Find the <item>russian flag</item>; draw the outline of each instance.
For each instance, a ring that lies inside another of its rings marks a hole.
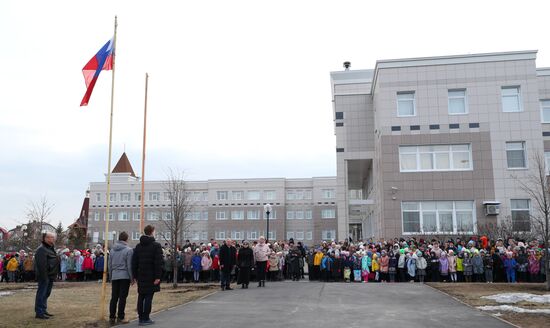
[[[97,54],[93,56],[85,66],[84,66],[82,71],[87,89],[80,106],[87,106],[96,82],[102,70],[112,70],[114,62],[114,58],[113,39],[111,39],[99,50]]]

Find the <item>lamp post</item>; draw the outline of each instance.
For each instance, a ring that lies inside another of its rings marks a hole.
[[[268,203],[264,205],[264,209],[266,216],[267,224],[266,241],[266,245],[269,241],[269,217],[272,210],[272,208],[271,204]]]

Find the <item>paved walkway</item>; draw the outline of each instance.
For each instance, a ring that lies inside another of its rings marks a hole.
[[[218,292],[203,299],[151,316],[156,323],[153,327],[233,328],[252,327],[350,327],[446,327],[511,327],[500,320],[464,305],[445,295],[425,285],[404,283],[396,284],[320,283],[289,282],[266,283],[267,288],[257,288],[255,284],[250,284],[250,289]],[[138,327],[137,322],[133,322],[127,327]]]

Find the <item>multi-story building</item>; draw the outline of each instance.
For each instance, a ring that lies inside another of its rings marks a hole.
[[[269,240],[290,240],[301,241],[307,245],[317,244],[323,240],[336,240],[337,219],[336,202],[336,179],[332,177],[320,177],[318,178],[294,179],[275,178],[271,179],[237,179],[197,181],[185,181],[186,196],[192,206],[186,219],[190,225],[183,238],[195,242],[206,242],[211,239],[222,240],[226,238],[256,240],[262,235],[266,235],[266,216],[262,207],[269,202],[273,208],[270,215]],[[141,195],[141,181],[135,174],[127,157],[124,153],[111,174],[109,237],[111,241],[121,231],[129,232],[131,244],[136,244],[142,234],[139,230]],[[158,234],[170,239],[167,221],[171,220],[169,194],[166,181],[146,181],[144,206],[145,212],[145,223],[155,225]],[[87,234],[93,244],[104,240],[107,186],[106,182],[91,182],[89,193],[89,213]]]
[[[337,179],[338,239],[344,239],[350,235],[355,238],[377,237],[392,238],[404,235],[455,235],[475,233],[479,227],[510,221],[515,230],[530,230],[529,214],[534,212],[534,201],[521,187],[521,182],[526,182],[529,176],[538,172],[535,157],[550,149],[550,96],[550,68],[536,68],[536,51],[511,52],[388,60],[378,60],[373,70],[349,70],[349,63],[345,63],[346,70],[331,73],[332,94],[337,148]]]

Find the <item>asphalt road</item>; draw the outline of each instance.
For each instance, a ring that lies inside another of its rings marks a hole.
[[[266,283],[266,288],[258,288],[252,282],[249,289],[218,292],[207,297],[151,316],[155,323],[152,327],[232,328],[255,327],[329,327],[333,328],[374,327],[454,327],[481,327],[486,328],[511,326],[491,316],[469,307],[425,285],[404,283],[393,284],[361,283],[323,283],[302,281],[304,282],[288,282]],[[138,327],[137,322],[132,322],[127,327]]]

